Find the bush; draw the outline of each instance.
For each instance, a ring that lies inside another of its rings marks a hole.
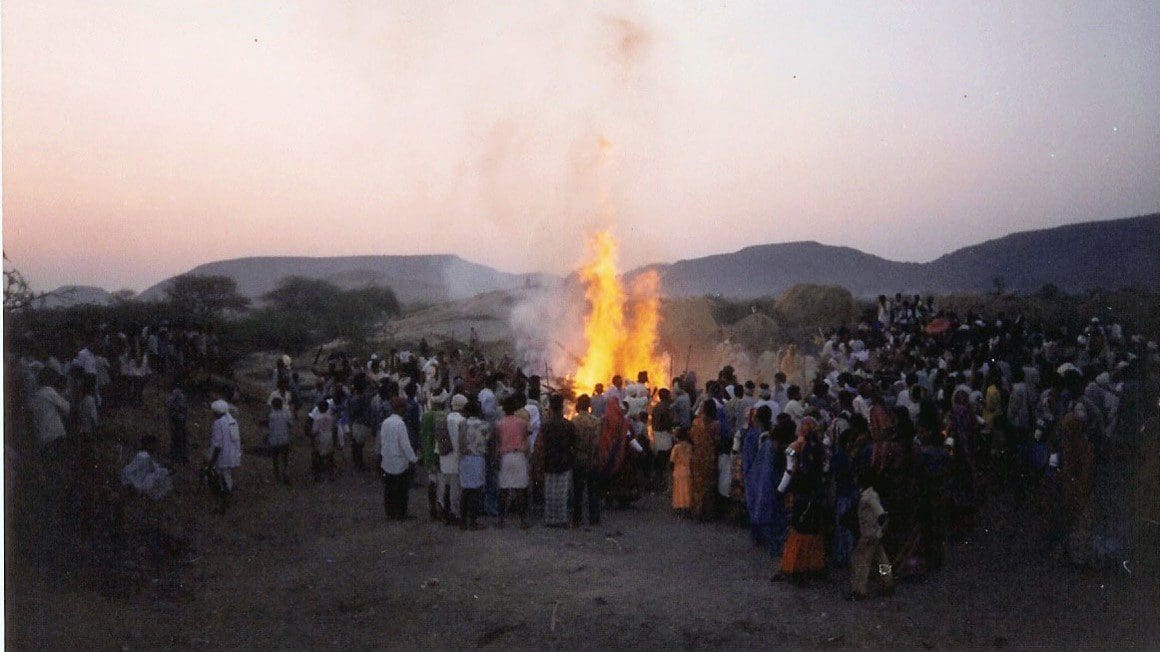
[[[324,339],[323,333],[314,325],[306,323],[294,312],[274,307],[268,307],[252,311],[247,315],[227,324],[223,343],[234,358],[260,350],[276,350],[295,354]]]
[[[298,353],[310,346],[344,338],[357,345],[365,341],[379,321],[399,313],[400,308],[396,295],[389,287],[369,286],[346,290],[326,281],[301,277],[288,277],[274,290],[262,297],[269,305],[229,323],[227,338],[240,354],[260,350],[275,350]]]

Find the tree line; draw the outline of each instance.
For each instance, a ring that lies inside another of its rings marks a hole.
[[[43,308],[44,293],[34,293],[17,269],[5,269],[4,317],[9,345],[19,345],[18,338],[35,338],[45,349],[68,348],[78,337],[86,338],[103,329],[126,332],[160,324],[213,331],[229,353],[242,355],[258,350],[277,350],[296,353],[315,345],[342,338],[356,344],[364,342],[382,321],[398,315],[402,308],[392,288],[375,285],[346,289],[324,280],[295,276],[284,278],[275,289],[262,295],[256,304],[238,291],[236,280],[227,276],[187,274],[175,277],[167,285],[163,300],[147,301],[120,293],[108,306],[91,304]]]

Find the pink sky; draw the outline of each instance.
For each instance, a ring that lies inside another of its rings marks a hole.
[[[511,271],[567,271],[581,255],[584,231],[612,222],[627,265],[728,251],[758,243],[813,239],[903,260],[928,260],[955,248],[1017,230],[1160,211],[1160,3],[1025,3],[787,4],[547,3],[209,2],[23,2],[3,2],[3,232],[5,252],[39,289],[70,283],[139,289],[204,262],[238,256],[451,253]]]

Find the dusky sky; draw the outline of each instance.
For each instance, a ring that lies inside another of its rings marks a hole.
[[[39,290],[70,283],[139,290],[203,262],[240,256],[453,253],[509,271],[565,272],[579,260],[587,231],[609,224],[621,239],[624,266],[700,256],[767,242],[818,240],[901,260],[927,261],[955,248],[1015,231],[1160,211],[1160,2],[780,2],[486,3],[12,0],[2,3],[3,247]]]

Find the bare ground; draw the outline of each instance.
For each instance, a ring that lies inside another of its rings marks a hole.
[[[470,647],[474,646],[599,647],[788,646],[957,647],[966,646],[1147,647],[1158,638],[1156,565],[1142,563],[1132,570],[1074,571],[1033,551],[1029,517],[998,500],[984,512],[974,536],[950,549],[946,567],[918,581],[902,583],[892,597],[851,604],[843,599],[849,582],[844,572],[805,588],[769,582],[773,562],[750,545],[744,529],[722,523],[693,523],[672,516],[665,495],[650,495],[626,511],[607,511],[602,525],[592,529],[513,528],[466,532],[427,520],[425,492],[411,492],[412,521],[389,525],[383,518],[381,486],[375,473],[354,473],[346,459],[337,482],[314,485],[307,480],[309,457],[304,441],[297,441],[292,459],[293,487],[273,484],[268,459],[247,456],[234,506],[224,517],[212,513],[210,495],[198,486],[192,467],[179,471],[176,495],[159,508],[140,498],[127,501],[128,520],[149,518],[187,543],[155,563],[131,565],[136,581],[122,591],[87,570],[92,560],[72,559],[62,567],[52,556],[29,554],[12,539],[32,535],[9,527],[5,598],[7,644],[17,649],[96,647]],[[246,440],[256,440],[257,426],[245,418]]]

